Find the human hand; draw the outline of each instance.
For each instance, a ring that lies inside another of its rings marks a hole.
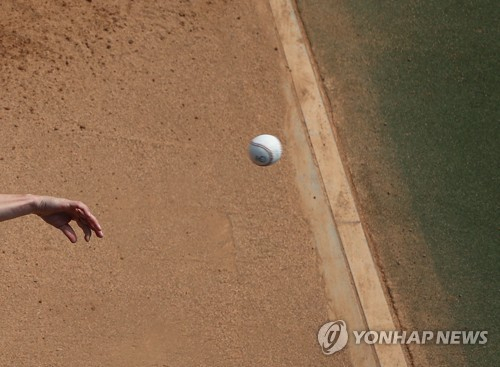
[[[47,223],[62,231],[73,244],[77,241],[77,235],[69,223],[74,220],[83,231],[85,240],[89,241],[93,232],[100,238],[104,237],[102,229],[96,218],[85,204],[79,201],[74,201],[66,199],[47,196],[36,196],[34,202],[34,214],[38,215]]]

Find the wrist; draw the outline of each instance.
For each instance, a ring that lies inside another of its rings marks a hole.
[[[27,194],[25,195],[26,205],[29,211],[29,214],[35,214],[37,213],[40,206],[39,202],[40,204],[39,196],[31,194]]]

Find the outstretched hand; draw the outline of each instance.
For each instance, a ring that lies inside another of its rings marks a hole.
[[[85,240],[89,241],[93,231],[101,239],[104,235],[102,229],[95,216],[90,211],[88,207],[83,203],[78,201],[74,201],[62,198],[58,198],[47,196],[38,196],[35,200],[34,213],[42,218],[47,223],[62,231],[73,244],[77,241],[77,236],[73,228],[71,227],[70,223],[73,219],[83,231]]]

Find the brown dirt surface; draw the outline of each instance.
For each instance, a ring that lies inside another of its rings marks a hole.
[[[0,142],[1,192],[46,194],[82,200],[92,208],[103,226],[106,237],[86,245],[81,238],[76,246],[34,217],[2,223],[0,235],[0,325],[0,366],[177,366],[348,365],[343,352],[329,358],[322,355],[316,340],[317,329],[328,319],[324,285],[319,274],[312,234],[299,199],[294,165],[286,157],[285,121],[287,102],[281,85],[287,73],[266,1],[178,1],[174,2],[13,0],[0,3]],[[259,133],[277,134],[284,142],[285,156],[279,164],[265,169],[252,165],[245,154],[248,140]]]

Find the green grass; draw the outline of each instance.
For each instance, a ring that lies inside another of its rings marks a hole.
[[[412,210],[422,225],[426,241],[430,248],[440,277],[448,292],[456,301],[451,304],[457,329],[489,330],[489,341],[487,347],[468,347],[466,351],[469,365],[480,366],[500,365],[500,311],[500,117],[499,112],[500,38],[498,22],[500,7],[495,1],[410,1],[406,0],[387,2],[354,0],[341,2],[349,11],[353,25],[363,47],[363,60],[371,65],[369,78],[378,95],[380,113],[387,126],[387,133],[394,145],[399,166],[403,173],[412,197]],[[299,6],[337,6],[326,1],[300,0]],[[336,64],[320,58],[317,62],[333,69]],[[306,29],[311,32],[322,32],[306,21]]]

